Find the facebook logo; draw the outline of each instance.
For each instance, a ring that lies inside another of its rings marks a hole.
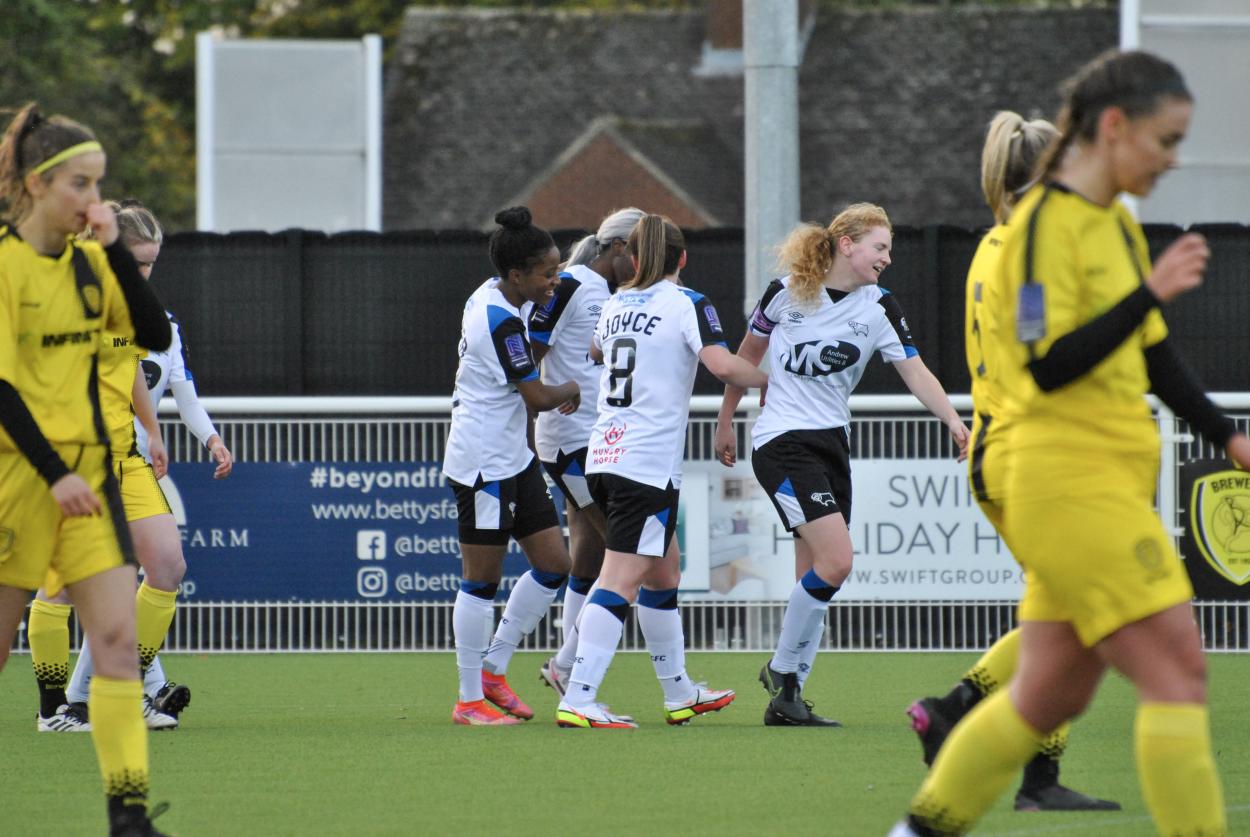
[[[361,560],[381,560],[386,558],[387,552],[387,536],[385,530],[358,530],[357,535],[357,558]]]

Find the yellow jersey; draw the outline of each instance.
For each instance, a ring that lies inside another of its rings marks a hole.
[[[7,226],[0,226],[0,379],[13,385],[50,444],[94,444],[104,442],[97,384],[97,359],[103,330],[133,337],[129,310],[103,248],[98,243],[69,241],[59,256],[42,256]],[[0,452],[18,451],[10,435],[0,426]]]
[[[1021,200],[1003,231],[999,277],[981,287],[985,321],[980,323],[982,347],[997,368],[993,373],[1000,398],[995,419],[1003,419],[1010,452],[1040,449],[1158,456],[1160,440],[1145,394],[1151,389],[1143,350],[1167,337],[1167,327],[1157,307],[1152,308],[1127,338],[1088,372],[1048,393],[1040,390],[1026,364],[1045,355],[1055,341],[1098,317],[1139,288],[1150,269],[1148,246],[1139,224],[1117,198],[1109,207],[1100,206],[1059,185],[1034,186]]]
[[[1000,396],[996,377],[999,362],[986,351],[992,353],[997,345],[984,339],[984,331],[989,327],[988,318],[994,313],[986,309],[985,301],[988,287],[1001,273],[1000,264],[1006,225],[997,225],[988,231],[979,244],[969,268],[965,291],[965,356],[971,380],[971,394],[975,411],[985,416],[995,416],[999,411]]]
[[[138,453],[132,396],[140,361],[147,355],[147,351],[136,344],[132,335],[106,331],[103,335],[100,351],[99,370],[99,384],[101,409],[115,460]]]

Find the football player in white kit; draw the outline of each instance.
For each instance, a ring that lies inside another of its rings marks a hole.
[[[576,380],[550,386],[540,381],[524,325],[530,305],[552,300],[558,281],[559,252],[548,232],[532,225],[528,208],[516,207],[499,212],[489,245],[491,261],[498,273],[472,293],[464,309],[451,423],[443,467],[456,495],[463,576],[453,609],[453,626],[459,675],[459,696],[452,713],[454,723],[468,725],[509,725],[534,716],[532,710],[517,697],[505,680],[508,663],[519,642],[539,624],[568,574],[570,565],[554,506],[527,438],[529,409],[538,412],[556,409],[571,413],[577,409],[581,398]],[[510,593],[505,613],[493,638],[493,601],[500,582],[508,538],[517,540],[531,565]]]
[[[664,591],[667,601],[650,602],[651,609],[676,611],[676,592],[680,578],[680,555],[674,537],[690,396],[699,361],[721,380],[742,387],[761,387],[768,379],[758,368],[731,354],[725,346],[723,330],[714,306],[705,296],[678,284],[679,272],[686,262],[685,241],[678,227],[662,216],[646,215],[629,236],[627,247],[636,264],[636,275],[606,303],[594,333],[591,355],[604,362],[596,422],[590,438],[586,471],[590,492],[607,518],[606,550],[599,583],[581,612],[576,658],[565,694],[557,710],[558,726],[585,728],[634,728],[633,719],[611,713],[597,698],[598,689],[616,651],[630,603],[640,596],[640,590]],[[676,641],[664,660],[655,660],[665,692],[666,721],[678,725],[698,715],[724,708],[736,697],[732,690],[717,691],[689,681],[684,664],[684,643]],[[665,641],[660,637],[648,638],[648,643]]]
[[[180,714],[191,701],[190,688],[168,680],[157,652],[176,609],[176,593],[186,569],[178,527],[158,488],[154,483],[149,489],[159,506],[149,506],[141,516],[128,522],[145,579],[136,599],[143,661],[152,660],[143,668],[144,718],[149,729],[176,729]],[[168,458],[157,425],[156,407],[167,386],[172,383],[183,421],[209,450],[215,462],[214,478],[220,479],[230,475],[233,460],[197,397],[190,370],[186,368],[186,350],[177,320],[168,312],[173,341],[165,352],[148,351],[139,363],[133,396],[135,448],[152,466],[153,475],[159,479],[167,472]],[[153,213],[136,200],[107,203],[116,215],[120,237],[135,258],[140,275],[149,280],[163,243],[163,230]],[[87,636],[65,690],[68,708],[64,721],[55,731],[89,731],[85,710],[95,666]],[[150,430],[156,434],[155,443],[149,445]],[[140,513],[127,505],[127,516]],[[79,726],[68,722],[75,719],[85,722]],[[64,604],[68,601],[58,597],[53,603]],[[128,504],[134,499],[124,492]]]
[[[852,546],[848,527],[851,508],[848,400],[874,352],[893,364],[910,391],[947,426],[962,459],[966,456],[969,433],[941,386],[919,357],[900,305],[890,293],[878,286],[878,277],[890,263],[892,229],[884,209],[870,204],[854,204],[837,215],[826,229],[806,223],[792,232],[781,247],[781,260],[792,272],[770,283],[754,312],[737,355],[755,365],[768,353],[772,372],[763,409],[752,431],[752,465],[760,485],[768,493],[785,528],[795,534],[796,581],[787,606],[775,654],[759,675],[770,696],[764,724],[833,727],[841,724],[813,713],[801,690],[819,649],[828,604],[852,569]],[[715,443],[718,459],[728,466],[736,462],[736,439],[731,422],[744,390],[728,384],[719,416]]]
[[[233,457],[199,399],[189,361],[189,352],[182,325],[172,313],[166,311],[173,335],[170,347],[162,352],[149,351],[140,364],[140,372],[154,412],[167,391],[172,391],[182,421],[208,451],[214,463],[213,479],[224,479],[232,473]],[[163,243],[163,232],[155,216],[138,201],[126,200],[116,205],[120,233],[135,256],[141,275],[149,279]],[[190,704],[191,694],[188,686],[167,680],[161,661],[157,655],[144,676],[144,691],[152,698],[156,709],[175,718]],[[85,700],[93,670],[89,642],[85,642],[66,691],[71,701]],[[139,453],[151,463],[150,434],[141,418],[136,416],[135,428]],[[180,537],[175,559],[172,540],[162,552],[170,563],[176,565],[182,557]],[[164,473],[168,461],[162,446],[154,466],[160,474]]]
[[[644,213],[635,207],[613,211],[602,221],[596,232],[581,239],[571,248],[553,298],[545,304],[534,306],[529,318],[528,331],[534,356],[540,363],[543,381],[577,380],[586,407],[568,415],[553,410],[538,415],[534,435],[535,448],[545,470],[564,495],[572,566],[565,593],[563,614],[564,640],[559,652],[542,665],[541,679],[563,696],[578,642],[575,623],[602,565],[606,522],[601,509],[593,503],[586,481],[586,457],[588,440],[595,421],[602,364],[591,359],[589,352],[592,334],[602,311],[612,293],[633,276],[634,268],[626,249],[626,240]]]

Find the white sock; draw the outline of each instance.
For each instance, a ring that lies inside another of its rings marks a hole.
[[[89,646],[88,638],[84,636],[82,645],[71,677],[67,685],[66,692],[68,700],[72,703],[87,703],[90,683],[94,668]]]
[[[482,661],[487,649],[493,624],[493,603],[460,590],[457,595],[453,608],[453,629],[459,675],[459,699],[464,703],[483,699],[481,680]]]
[[[822,617],[811,640],[802,650],[799,655],[799,662],[797,670],[797,677],[801,689],[805,683],[820,649],[822,639],[826,629],[825,621]]]
[[[144,693],[150,697],[155,697],[157,693],[164,685],[167,681],[166,675],[159,655],[154,659],[144,676],[143,683]]]
[[[598,690],[614,656],[623,632],[623,623],[607,609],[597,604],[589,603],[582,610],[579,628],[580,634],[575,663],[572,669],[569,686],[564,699],[570,705],[576,707],[585,706],[595,703]]]
[[[673,703],[687,701],[695,696],[695,689],[685,669],[684,652],[684,632],[679,611],[675,609],[659,609],[640,605],[637,609],[637,618],[646,642],[655,672],[664,692],[665,701]]]
[[[512,656],[521,640],[532,632],[547,613],[559,590],[558,586],[554,589],[544,586],[535,579],[532,572],[526,572],[518,581],[509,596],[505,610],[482,664],[484,669],[492,674],[505,675]]]
[[[801,654],[812,642],[812,637],[818,625],[822,623],[829,604],[811,596],[799,580],[793,588],[785,611],[777,648],[770,664],[774,671],[785,673],[794,673],[798,671]]]
[[[66,690],[68,699],[72,702],[88,702],[89,688],[94,668],[89,642],[85,636],[74,670]],[[158,655],[145,673],[143,681],[144,694],[154,698],[167,681],[165,672]]]
[[[574,664],[579,638],[579,625],[582,612],[588,599],[598,587],[597,579],[585,594],[579,594],[567,588],[566,593],[564,617],[564,640],[556,656],[556,667],[563,672],[571,671]],[[574,605],[574,614],[570,616],[570,597],[577,597],[578,601]]]

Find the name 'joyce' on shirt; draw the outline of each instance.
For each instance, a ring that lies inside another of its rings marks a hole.
[[[653,334],[654,330],[663,318],[659,315],[650,315],[642,311],[626,311],[612,316],[604,323],[602,337],[605,339],[620,333],[641,333],[648,336]]]

